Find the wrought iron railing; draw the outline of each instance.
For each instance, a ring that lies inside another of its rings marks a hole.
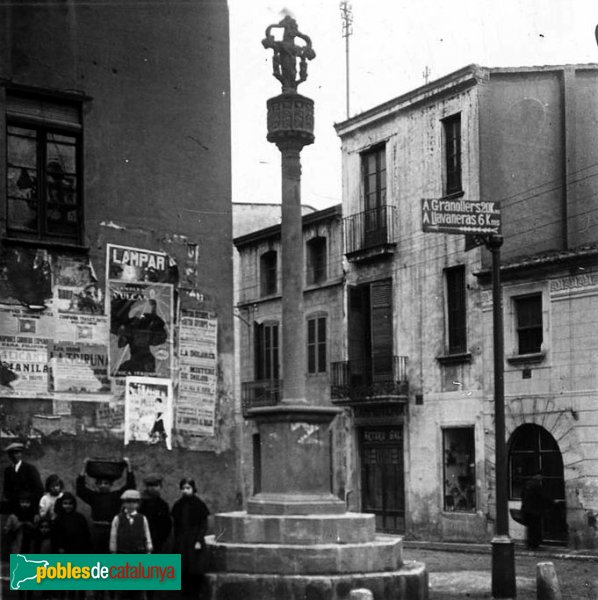
[[[378,207],[345,217],[344,221],[345,239],[345,253],[348,255],[355,252],[366,250],[377,247],[395,243],[394,229],[395,215],[395,206],[384,205]]]
[[[365,361],[352,361],[332,362],[331,367],[331,399],[339,401],[359,401],[384,397],[406,397],[408,393],[407,366],[407,357],[403,356],[383,355],[376,355]]]
[[[280,399],[280,395],[282,388],[282,380],[256,380],[258,381],[241,382],[241,403],[243,415],[246,416],[248,409],[267,406],[272,406],[278,403]]]

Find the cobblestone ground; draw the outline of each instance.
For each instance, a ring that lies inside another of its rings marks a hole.
[[[477,554],[452,551],[441,551],[404,548],[404,560],[416,560],[426,563],[430,578],[430,600],[479,600],[491,598],[491,554]],[[516,555],[515,561],[517,581],[517,600],[536,600],[536,566],[538,562],[550,561],[554,564],[560,584],[563,600],[598,600],[598,561],[586,561],[578,559],[556,559],[545,555],[540,551],[532,555]]]

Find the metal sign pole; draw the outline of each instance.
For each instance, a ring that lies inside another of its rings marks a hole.
[[[486,246],[492,254],[493,336],[494,358],[494,403],[495,425],[495,489],[496,511],[495,535],[492,541],[492,596],[496,599],[516,598],[516,584],[514,554],[514,545],[509,535],[507,481],[507,463],[505,433],[504,370],[504,336],[502,294],[500,274],[500,251],[503,241],[502,235],[491,235],[486,242]]]

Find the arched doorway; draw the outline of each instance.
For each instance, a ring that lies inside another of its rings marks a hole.
[[[557,442],[547,430],[540,426],[533,424],[523,424],[513,432],[509,444],[508,462],[509,474],[509,499],[514,500],[520,500],[523,488],[528,479],[535,473],[540,470],[543,476],[543,486],[549,497],[555,501],[554,507],[549,510],[543,520],[543,541],[562,544],[567,542],[567,534],[564,475],[562,456]]]

